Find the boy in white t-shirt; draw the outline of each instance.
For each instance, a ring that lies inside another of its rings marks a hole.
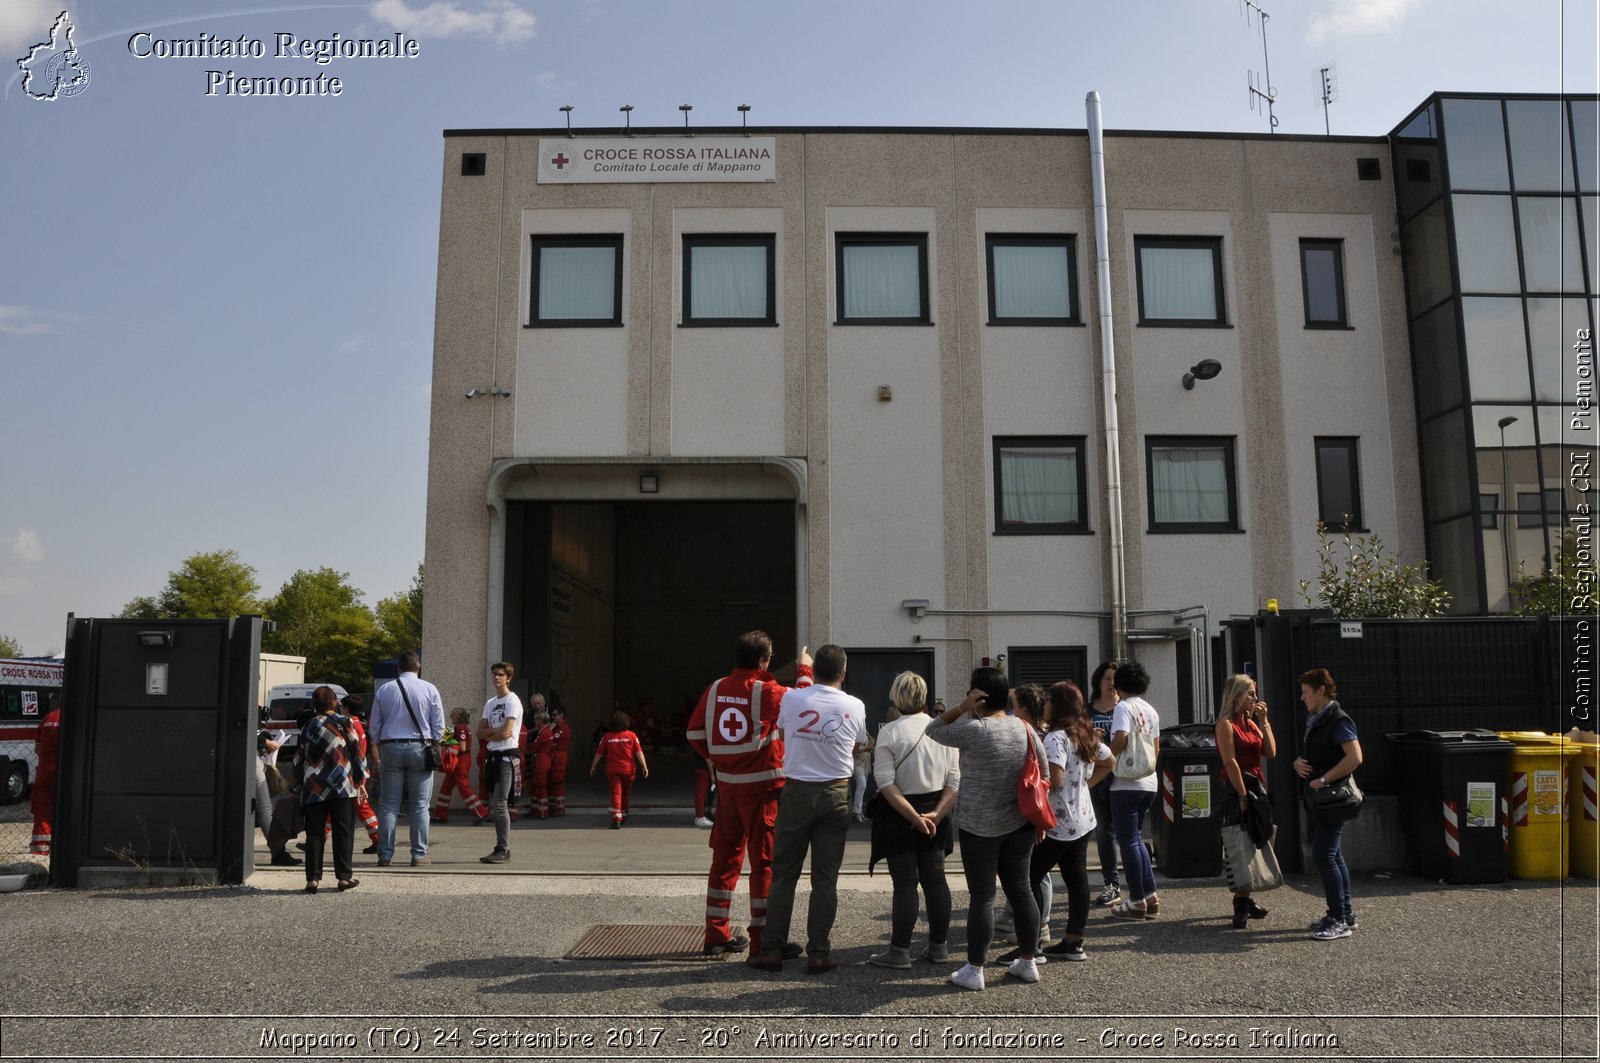
[[[523,707],[519,697],[509,689],[515,670],[508,662],[497,662],[490,667],[495,694],[485,704],[476,734],[486,750],[485,771],[492,781],[491,809],[496,831],[495,849],[480,861],[486,863],[502,863],[509,860],[510,805],[518,798],[520,769],[519,738],[523,717]]]

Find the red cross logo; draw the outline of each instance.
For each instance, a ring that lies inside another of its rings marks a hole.
[[[551,163],[555,166],[557,170],[562,170],[571,161],[563,152],[559,152],[550,158]]]

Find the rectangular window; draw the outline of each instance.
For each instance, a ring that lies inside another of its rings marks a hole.
[[[1070,235],[1031,234],[989,234],[987,238],[989,325],[1067,325],[1080,323],[1076,295],[1075,238]]]
[[[616,326],[621,324],[623,235],[563,235],[532,237],[532,288],[529,324],[536,327]]]
[[[1544,488],[1542,492],[1517,492],[1517,528],[1557,527],[1561,525],[1564,505],[1564,491],[1560,488]]]
[[[994,437],[994,462],[996,529],[997,534],[1067,534],[1088,532],[1084,437]]]
[[[775,324],[775,237],[770,234],[734,235],[685,235],[683,239],[682,324],[686,326],[746,326]]]
[[[1300,245],[1305,321],[1305,328],[1349,328],[1343,272],[1342,240],[1302,239]]]
[[[1221,327],[1227,324],[1222,279],[1221,238],[1159,237],[1135,237],[1140,325],[1148,326]]]
[[[928,299],[927,234],[899,233],[837,233],[836,238],[837,324],[929,324]]]
[[[1148,476],[1147,481],[1150,533],[1171,533],[1231,531],[1239,530],[1234,461],[1234,439],[1230,437],[1147,437],[1146,444]]]
[[[1329,529],[1350,530],[1365,530],[1362,512],[1357,437],[1318,437],[1315,441],[1318,494],[1318,517]]]
[[[1479,500],[1480,518],[1479,525],[1480,529],[1490,530],[1499,528],[1499,495],[1495,493],[1479,493]]]

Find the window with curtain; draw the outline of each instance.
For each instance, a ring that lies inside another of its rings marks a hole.
[[[1148,499],[1151,532],[1202,532],[1238,530],[1233,437],[1160,438],[1151,437],[1146,440]]]
[[[683,239],[683,326],[775,325],[775,238],[772,234],[732,235],[686,235]]]
[[[993,442],[996,501],[996,532],[1004,534],[1059,534],[1087,532],[1086,474],[1084,456],[1084,437],[996,437]]]
[[[1306,328],[1348,328],[1348,318],[1344,285],[1341,240],[1303,239],[1300,243],[1303,295]]]
[[[927,236],[923,234],[892,233],[888,234],[838,233],[836,237],[837,324],[916,324],[929,322],[928,297]]]
[[[1199,237],[1135,237],[1140,325],[1201,327],[1227,325],[1222,284],[1221,238]]]
[[[1075,238],[1070,235],[1036,234],[989,234],[987,238],[989,325],[1056,325],[1080,323],[1076,295]]]
[[[593,236],[582,235],[536,236],[532,238],[532,291],[529,324],[536,327],[608,326],[621,324],[622,256],[622,238],[621,234]]]
[[[1365,530],[1361,499],[1358,450],[1358,439],[1354,437],[1317,437],[1315,443],[1319,518],[1329,529],[1348,530]]]

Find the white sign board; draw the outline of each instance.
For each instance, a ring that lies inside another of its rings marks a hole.
[[[1359,622],[1341,622],[1340,627],[1340,632],[1341,638],[1350,639],[1359,639],[1364,637],[1363,632],[1363,625]]]
[[[599,138],[542,138],[539,143],[539,184],[686,182],[770,182],[776,180],[776,146],[774,137],[633,137]]]

